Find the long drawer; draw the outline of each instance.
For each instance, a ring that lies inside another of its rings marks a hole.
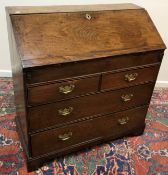
[[[152,93],[154,85],[153,83],[147,83],[149,84],[145,84],[122,89],[113,91],[108,91],[103,93],[99,93],[95,94],[68,100],[56,103],[54,103],[43,105],[37,107],[33,107],[29,108],[28,112],[30,131],[33,131],[49,127],[56,125],[67,124],[72,121],[81,119],[81,118],[95,115],[100,114],[105,114],[125,109],[130,107],[137,106],[149,103]]]
[[[80,76],[97,73],[126,68],[138,66],[149,64],[157,63],[161,62],[162,58],[163,51],[155,51],[151,52],[137,53],[136,54],[117,56],[97,59],[90,61],[73,62],[67,63],[60,65],[55,65],[47,67],[37,68],[36,70],[32,70],[30,69],[27,73],[27,83],[30,84],[49,81],[63,79],[73,77]]]
[[[136,128],[141,128],[144,123],[145,118],[147,110],[147,106],[143,107],[141,107],[128,110],[103,117],[101,117],[91,120],[89,120],[82,122],[63,127],[57,129],[49,130],[35,134],[31,135],[32,155],[32,157],[40,156],[47,153],[54,152],[60,152],[64,150],[83,145],[86,143],[93,142],[94,140],[98,140],[107,137],[113,136],[113,138],[121,136]]]

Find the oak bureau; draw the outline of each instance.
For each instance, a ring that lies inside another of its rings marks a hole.
[[[122,4],[110,5],[63,6],[35,7],[6,7],[11,58],[13,77],[15,100],[17,113],[16,122],[21,141],[26,154],[27,160],[28,171],[34,170],[41,166],[48,161],[60,156],[88,147],[125,136],[142,134],[145,126],[145,118],[164,52],[166,48],[159,34],[145,9],[133,4]]]

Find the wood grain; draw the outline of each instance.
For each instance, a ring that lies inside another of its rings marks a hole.
[[[133,86],[133,85],[145,83],[153,81],[154,82],[155,82],[157,77],[160,66],[160,64],[156,64],[155,66],[145,67],[140,68],[138,69],[134,68],[130,70],[126,71],[125,71],[114,73],[107,72],[109,73],[103,73],[102,77],[101,90],[110,89],[112,90],[125,87]],[[127,75],[131,75],[132,74],[137,74],[137,78],[136,76],[135,80],[129,82],[126,78],[125,76]]]
[[[47,83],[40,86],[35,86],[28,88],[28,103],[30,106],[48,103],[67,99],[81,95],[84,95],[92,92],[96,92],[98,91],[99,83],[99,76],[91,76],[93,77],[78,79],[73,79],[62,82],[58,82],[54,83],[55,82],[49,83]],[[62,92],[60,92],[60,87],[65,88],[66,86],[71,87],[69,86],[74,86],[73,90],[67,94],[65,94]],[[41,95],[42,94],[44,95]]]
[[[11,18],[19,51],[21,58],[23,67],[31,67],[49,64],[53,64],[98,58],[108,56],[118,55],[151,50],[165,49],[164,44],[145,10],[141,9],[139,10],[105,11],[88,12],[91,16],[91,20],[86,19],[86,12],[40,14],[18,15],[12,15]]]
[[[78,76],[82,76],[92,74],[100,74],[101,72],[112,71],[119,71],[123,69],[139,66],[148,65],[161,62],[163,57],[163,52],[164,51],[161,50],[157,51],[153,51],[141,53],[136,53],[128,55],[117,56],[91,60],[87,61],[74,62],[70,63],[65,63],[61,65],[47,66],[46,66],[39,68],[34,69],[30,69],[26,71],[27,77],[27,84],[32,84],[44,82],[49,81],[57,80],[57,81],[62,79],[75,77]]]
[[[28,112],[30,123],[30,131],[35,131],[41,129],[42,129],[53,126],[58,126],[61,124],[67,124],[72,121],[81,119],[82,118],[100,114],[106,114],[111,113],[115,111],[123,110],[130,107],[138,106],[146,104],[148,104],[150,100],[154,85],[153,83],[148,83],[150,84],[147,84],[131,87],[124,89],[95,94],[73,99],[70,99],[65,101],[43,105],[36,107],[29,108],[29,112]],[[61,109],[70,108],[68,107],[73,107],[73,110],[69,115],[65,116],[60,115],[58,112]],[[133,98],[129,101],[127,102],[123,102],[121,96],[127,94],[133,94]]]
[[[56,151],[56,152],[60,152],[67,149],[81,145],[84,145],[85,143],[92,142],[92,140],[100,139],[104,137],[108,137],[113,136],[114,138],[116,137],[116,133],[123,133],[129,130],[132,130],[140,125],[142,126],[144,125],[147,108],[145,107],[143,108],[139,108],[117,113],[106,117],[103,117],[88,121],[82,122],[57,129],[53,130],[49,130],[41,133],[35,134],[31,136],[32,150],[32,156],[34,157],[42,155],[48,153]],[[68,140],[64,141],[58,139],[58,135],[72,132],[72,136]],[[118,120],[124,118],[122,117],[127,117],[128,119],[128,123],[121,125],[119,124]],[[43,144],[46,143],[48,144]]]
[[[85,5],[73,5],[55,6],[19,6],[10,6],[6,7],[6,11],[10,14],[24,14],[48,13],[65,12],[73,12],[90,11],[96,11],[113,10],[117,10],[136,9],[141,9],[143,8],[139,6],[134,4],[128,3],[122,4],[103,4]]]
[[[134,135],[142,134],[145,126],[145,118],[147,110],[156,80],[160,64],[166,47],[153,23],[145,9],[132,4],[120,4],[116,5],[95,5],[79,6],[25,7],[6,7],[9,38],[10,46],[12,69],[17,117],[17,126],[22,145],[26,153],[28,171],[35,170],[48,161],[75,151],[114,139],[120,138],[129,134]],[[60,86],[66,86],[73,82],[76,88],[70,94],[62,95],[58,93]],[[127,83],[123,78],[126,74],[135,73],[135,70],[139,75],[134,82]],[[67,132],[72,132],[72,138],[63,142],[58,141],[58,136]],[[121,119],[126,116],[126,123]],[[127,97],[131,97],[130,101]]]
[[[9,18],[9,14],[5,15],[7,16],[8,34],[9,43],[10,53],[12,72],[12,76],[14,91],[14,97],[16,109],[16,116],[20,122],[21,124],[21,126],[18,132],[22,132],[23,137],[24,141],[22,142],[26,143],[24,148],[27,153],[29,149],[28,131],[27,122],[26,104],[25,103],[26,95],[25,90],[24,75],[20,58],[19,56],[17,47],[14,35],[10,17]]]

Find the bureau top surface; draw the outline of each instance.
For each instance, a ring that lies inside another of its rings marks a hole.
[[[69,6],[38,7],[7,7],[7,13],[9,13],[17,48],[23,67],[25,68],[62,63],[69,62],[92,59],[111,56],[125,54],[154,50],[165,49],[165,46],[160,36],[150,18],[148,14],[144,9],[132,4],[118,4],[114,5]]]

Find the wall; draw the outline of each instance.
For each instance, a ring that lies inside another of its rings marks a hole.
[[[168,15],[168,1],[166,0],[159,0],[161,1],[155,0],[150,1],[144,0],[92,0],[71,0],[67,1],[63,0],[59,0],[55,1],[51,0],[43,1],[39,0],[33,1],[35,0],[24,0],[26,1],[20,0],[1,0],[0,3],[0,76],[10,76],[10,70],[11,70],[9,54],[8,40],[7,31],[6,21],[5,10],[5,6],[23,6],[30,5],[28,6],[35,5],[50,5],[79,4],[98,4],[119,3],[126,3],[131,2],[146,8],[155,24],[165,43],[168,47],[168,25],[167,21]],[[168,59],[166,59],[168,56],[168,51],[166,51],[158,78],[158,85],[163,86],[168,86]]]

